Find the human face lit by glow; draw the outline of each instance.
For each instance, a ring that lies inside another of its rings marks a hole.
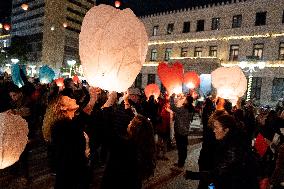
[[[225,137],[229,130],[229,128],[226,128],[224,129],[219,121],[215,121],[214,124],[213,132],[215,133],[215,137],[217,140],[221,140]]]
[[[62,96],[61,100],[60,104],[61,102],[61,109],[63,113],[67,118],[72,119],[73,119],[73,116],[74,118],[76,110],[80,107],[76,104],[76,100],[71,98],[67,96]]]

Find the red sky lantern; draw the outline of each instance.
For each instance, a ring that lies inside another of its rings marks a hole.
[[[26,11],[27,11],[29,6],[27,5],[29,4],[25,4],[25,3],[21,5],[21,8]]]
[[[193,71],[191,71],[184,74],[184,82],[189,89],[193,89],[198,87],[200,83],[200,79],[197,73]]]
[[[150,96],[153,95],[154,95],[155,99],[156,99],[158,98],[160,94],[160,90],[158,85],[156,84],[150,84],[146,86],[144,90],[145,94],[148,100]]]
[[[73,78],[74,83],[77,84],[78,84],[80,80],[78,76],[76,75],[74,75]]]
[[[118,8],[121,6],[121,2],[119,1],[115,1],[115,7]]]
[[[157,72],[162,83],[167,90],[169,94],[170,95],[174,93],[177,94],[182,93],[183,72],[183,66],[181,63],[177,62],[175,62],[172,66],[166,63],[163,62],[158,65],[158,69]]]
[[[64,85],[64,78],[57,78],[55,81],[56,85],[59,87],[63,87]]]
[[[7,31],[9,31],[11,27],[9,24],[4,24],[4,29]]]

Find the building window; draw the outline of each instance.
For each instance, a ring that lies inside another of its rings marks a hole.
[[[282,18],[282,23],[284,23],[284,11],[283,9]]]
[[[181,55],[179,56],[183,57],[187,57],[188,49],[187,47],[183,47],[182,49],[181,47]]]
[[[219,30],[220,28],[220,18],[212,18],[212,22],[211,27],[212,30]]]
[[[172,50],[171,48],[166,48],[165,53],[165,55],[164,60],[168,61],[169,60],[171,56]]]
[[[198,19],[197,24],[196,32],[204,31],[204,27],[205,21],[203,20],[199,20]]]
[[[263,50],[264,44],[254,44],[253,49],[253,56],[258,59],[260,60],[263,59]]]
[[[190,31],[190,22],[184,22],[183,27],[183,33],[189,33]]]
[[[231,45],[230,48],[229,61],[237,61],[238,59],[239,49],[239,45]]]
[[[134,85],[135,85],[136,88],[141,88],[142,86],[142,73],[139,73],[136,78],[135,81]]]
[[[152,36],[157,36],[158,34],[158,30],[159,26],[154,26],[153,29]]]
[[[195,57],[201,57],[202,55],[202,47],[195,47],[194,56]]]
[[[152,49],[151,51],[151,55],[150,60],[152,61],[156,61],[157,59],[157,49]]]
[[[284,96],[284,78],[275,78],[273,79],[272,94],[272,100],[276,101],[277,100],[278,100]]]
[[[252,80],[251,89],[251,93],[250,98],[253,99],[258,100],[260,99],[261,89],[262,82],[262,78],[258,77],[253,77]]]
[[[234,16],[233,17],[232,24],[232,28],[240,28],[242,23],[242,15],[236,15]]]
[[[284,42],[280,42],[279,49],[279,60],[284,60]]]
[[[256,12],[255,25],[256,26],[266,25],[266,16],[267,12],[258,12],[257,14]]]
[[[217,57],[217,46],[210,46],[209,49],[209,56],[212,57]]]
[[[156,75],[154,74],[148,74],[148,77],[147,84],[151,84],[155,83]]]
[[[174,29],[174,25],[175,24],[172,23],[168,24],[167,29],[167,34],[172,34]]]

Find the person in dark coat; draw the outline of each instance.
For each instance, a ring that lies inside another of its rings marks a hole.
[[[238,189],[243,188],[252,189],[256,189],[259,187],[258,185],[255,160],[251,150],[248,146],[246,140],[243,140],[243,134],[238,128],[237,130],[236,122],[233,116],[227,115],[222,115],[217,117],[213,123],[213,130],[216,138],[218,142],[216,150],[214,154],[211,155],[215,158],[213,170],[197,172],[186,171],[186,178],[191,179],[199,179],[208,180],[209,183],[214,183],[215,187],[219,189]]]
[[[78,123],[75,116],[75,112],[79,107],[76,103],[76,99],[72,99],[67,96],[60,95],[55,101],[50,104],[46,112],[44,120],[43,131],[44,136],[47,142],[50,144],[52,152],[53,164],[56,176],[55,185],[55,189],[88,189],[88,158],[89,154],[88,143],[88,139],[87,135],[83,131],[84,128],[80,125]]]
[[[178,154],[178,162],[173,165],[176,166],[180,168],[184,167],[185,162],[187,157],[187,153],[188,139],[190,124],[191,118],[193,113],[189,111],[189,102],[188,102],[186,97],[182,96],[177,97],[176,102],[174,102],[174,96],[172,95],[170,99],[171,110],[174,112],[174,126],[175,136]]]
[[[127,135],[124,139],[121,138],[111,145],[112,146],[109,159],[107,163],[103,179],[102,186],[103,189],[121,188],[128,189],[140,189],[142,186],[142,181],[150,177],[154,173],[155,163],[155,150],[154,133],[152,125],[150,121],[145,117],[141,115],[136,115],[129,124],[127,130]]]

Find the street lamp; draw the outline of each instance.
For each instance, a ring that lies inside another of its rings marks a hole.
[[[71,72],[73,67],[76,63],[76,61],[74,60],[67,60],[67,63],[70,67],[69,77],[71,78]]]
[[[256,61],[242,61],[239,63],[239,67],[243,69],[243,71],[248,72],[249,74],[248,83],[246,99],[247,101],[250,100],[251,93],[251,89],[253,77],[253,72],[256,72],[257,71],[256,68],[260,69],[264,69],[266,64],[264,61],[254,62]]]
[[[19,62],[19,59],[15,58],[12,58],[11,61],[14,65],[15,64]]]

